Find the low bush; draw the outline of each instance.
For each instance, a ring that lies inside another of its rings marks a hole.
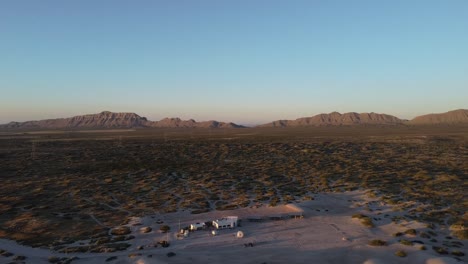
[[[451,252],[452,255],[462,257],[460,256],[464,256],[466,255],[462,252],[458,250],[455,250]]]
[[[120,226],[122,227],[118,227],[111,230],[111,234],[114,235],[126,235],[130,233],[131,233],[131,231],[129,227],[125,226]]]
[[[466,239],[464,240],[468,239],[468,229],[464,229],[466,230],[458,230],[453,232],[453,235],[459,239]]]
[[[49,263],[58,263],[60,260],[60,258],[54,256],[50,256],[48,259]]]
[[[395,252],[395,255],[399,257],[406,257],[407,255],[407,253],[406,252],[402,250],[399,250]]]
[[[357,213],[359,214],[354,214],[353,213],[352,218],[360,219],[362,224],[365,226],[370,227],[374,227],[374,223],[373,223],[371,218],[363,214]]]
[[[372,246],[386,246],[387,244],[387,242],[379,239],[375,239],[370,241],[369,242],[368,244]]]
[[[409,229],[407,230],[403,233],[410,235],[416,235],[417,233],[418,232],[414,229]]]
[[[160,227],[160,231],[162,231],[164,233],[168,232],[169,230],[170,232],[170,227],[167,225],[163,225]]]
[[[447,255],[448,253],[448,251],[444,248],[436,246],[434,246],[432,247],[434,251],[435,251],[439,254],[443,255]]]
[[[408,240],[403,239],[399,241],[400,243],[401,244],[409,246],[412,246],[413,244],[414,243]]]
[[[372,219],[367,217],[368,218],[361,219],[361,222],[364,226],[369,227],[374,227],[374,222],[373,224]]]
[[[115,256],[112,256],[110,257],[109,257],[104,261],[109,262],[115,260],[119,257]]]
[[[367,218],[369,217],[365,215],[360,213],[356,213],[358,214],[354,214],[353,213],[352,218],[354,218],[360,219]]]
[[[424,232],[421,232],[420,235],[421,238],[426,238],[427,239],[431,238],[430,235]]]
[[[26,257],[21,255],[18,255],[14,257],[13,260],[16,261],[22,261],[26,259]]]

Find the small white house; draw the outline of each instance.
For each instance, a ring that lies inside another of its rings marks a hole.
[[[195,223],[190,225],[190,230],[193,231],[200,230],[205,228],[205,223]]]
[[[238,217],[236,216],[228,216],[223,218],[215,220],[212,222],[213,226],[217,229],[234,228],[237,226],[238,226]]]

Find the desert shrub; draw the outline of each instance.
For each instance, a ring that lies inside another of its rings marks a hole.
[[[407,253],[406,252],[402,250],[399,250],[395,252],[395,255],[399,257],[406,257],[407,255]]]
[[[111,239],[107,237],[102,237],[98,239],[95,241],[96,246],[97,245],[99,245],[104,244],[110,242]]]
[[[109,262],[115,260],[119,257],[115,256],[112,256],[110,257],[109,257],[104,261]]]
[[[413,245],[413,242],[412,242],[408,240],[403,239],[399,241],[400,243],[401,244],[409,246]]]
[[[391,205],[395,205],[398,204],[398,200],[396,199],[388,199],[384,200],[385,202]]]
[[[376,191],[372,190],[371,190],[367,192],[366,191],[367,196],[371,198],[376,198],[377,196],[377,195]]]
[[[414,229],[409,229],[407,230],[403,233],[410,235],[416,235],[417,233],[418,232]]]
[[[77,246],[75,247],[71,247],[65,248],[59,251],[59,252],[64,253],[85,253],[89,251],[90,249],[90,247],[88,246]]]
[[[426,250],[427,248],[423,245],[418,248],[421,250]]]
[[[111,241],[110,242],[117,242],[123,241],[125,240],[125,236],[121,235],[123,236],[117,236],[113,237]],[[107,242],[104,243],[106,243],[109,242],[108,240]]]
[[[367,217],[368,218],[361,219],[361,223],[365,226],[370,227],[374,227],[374,223],[373,223],[371,218]]]
[[[160,231],[162,231],[164,233],[168,232],[169,230],[170,232],[170,227],[167,225],[163,225],[160,227]]]
[[[458,241],[452,241],[451,243],[453,247],[463,247],[464,245],[462,242]]]
[[[218,210],[233,210],[238,208],[238,205],[236,204],[228,204],[215,208]]]
[[[217,209],[222,207],[228,204],[226,201],[220,200],[218,201],[217,202],[216,200],[215,205]]]
[[[448,251],[444,248],[436,246],[434,246],[432,247],[434,251],[435,251],[439,254],[443,255],[447,255],[448,253]]]
[[[125,226],[120,226],[122,227],[118,227],[111,230],[111,234],[114,235],[126,235],[130,233],[131,233],[131,231],[129,227]]]
[[[270,201],[269,205],[273,207],[277,205],[280,200],[279,198],[275,196],[276,197],[273,197]]]
[[[464,256],[466,255],[462,252],[458,250],[455,250],[451,252],[452,255],[462,257],[460,256]]]
[[[60,260],[60,258],[54,256],[50,256],[48,259],[49,263],[58,263]]]
[[[387,242],[382,240],[376,239],[369,241],[369,243],[368,244],[372,246],[386,246],[387,244]]]
[[[359,214],[354,214],[353,213],[352,218],[355,218],[360,219],[361,222],[364,226],[369,227],[374,227],[374,223],[373,223],[371,218],[365,215],[358,213]]]
[[[403,235],[403,233],[401,232],[396,232],[398,233],[394,233],[393,236],[395,237],[399,237]]]
[[[143,233],[148,233],[152,231],[152,228],[148,226],[148,227],[139,228],[141,229],[139,230]]]
[[[355,213],[357,214],[353,214],[352,217],[353,218],[361,219],[367,217],[367,216],[360,213]]]
[[[26,257],[21,255],[18,255],[14,257],[13,260],[16,261],[21,261],[26,259]]]
[[[210,209],[196,209],[192,211],[191,210],[191,214],[198,214],[205,213],[210,211]]]
[[[430,235],[424,232],[421,232],[420,235],[421,238],[427,238],[427,239],[431,238]]]
[[[464,229],[466,230],[457,230],[453,232],[453,235],[459,239],[468,239],[468,229]]]
[[[13,253],[3,250],[0,250],[0,255],[4,257],[10,257],[14,255]]]
[[[125,250],[132,245],[128,243],[115,243],[113,244],[108,244],[107,243],[106,248],[111,249],[113,249],[117,251],[121,251]]]

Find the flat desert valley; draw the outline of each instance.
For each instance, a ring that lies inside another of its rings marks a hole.
[[[447,131],[434,130],[430,133],[415,130],[390,132],[343,130],[273,130],[269,133],[251,129],[240,132],[195,130],[189,133],[174,130],[150,132],[135,131],[39,133],[2,134],[1,147],[4,162],[0,227],[0,263],[367,263],[418,263],[423,264],[466,263],[468,248],[465,225],[467,220],[466,181],[467,135],[464,129]],[[239,219],[235,227],[217,230],[211,222],[232,215]],[[201,230],[183,232],[194,223],[207,223]]]

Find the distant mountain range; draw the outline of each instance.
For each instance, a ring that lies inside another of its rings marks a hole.
[[[35,129],[104,129],[127,128],[243,128],[243,126],[228,122],[208,121],[198,122],[192,119],[186,120],[182,120],[179,118],[166,118],[159,121],[151,121],[134,113],[117,113],[105,111],[100,113],[76,116],[68,118],[49,119],[36,121],[16,122],[0,125],[0,129],[6,130]],[[382,125],[386,126],[405,125],[447,125],[468,124],[468,110],[464,109],[460,109],[444,113],[423,115],[410,120],[403,120],[391,115],[374,113],[357,113],[353,112],[341,114],[337,112],[333,112],[328,114],[321,114],[310,117],[305,117],[294,120],[277,120],[257,127],[294,127],[317,126],[339,126],[362,125]]]
[[[384,114],[370,113],[361,113],[361,114],[352,112],[343,114],[337,112],[333,112],[329,114],[321,114],[310,117],[306,117],[293,120],[279,120],[259,126],[262,127],[287,127],[310,126],[330,126],[353,125],[362,125],[366,124],[375,125],[399,125],[404,123],[404,121],[394,116]]]
[[[468,123],[468,110],[464,109],[460,109],[458,110],[450,111],[445,113],[435,114],[429,114],[416,117],[415,118],[411,120],[411,124],[453,124]]]
[[[76,116],[68,118],[50,119],[36,121],[16,122],[11,122],[0,126],[0,128],[7,129],[79,129],[83,128],[90,129],[132,128],[149,128],[153,127],[166,128],[241,128],[242,126],[232,123],[227,123],[215,121],[211,121],[197,122],[193,119],[187,120],[182,120],[178,118],[166,118],[159,121],[151,121],[134,113],[117,113],[106,111],[100,113]]]
[[[432,114],[415,117],[411,120],[400,119],[392,115],[373,113],[357,113],[353,112],[341,114],[337,112],[333,112],[329,114],[321,114],[310,117],[306,117],[293,120],[279,120],[258,126],[261,127],[281,127],[326,126],[366,125],[445,125],[468,124],[468,110],[464,109],[461,109],[439,114]]]

